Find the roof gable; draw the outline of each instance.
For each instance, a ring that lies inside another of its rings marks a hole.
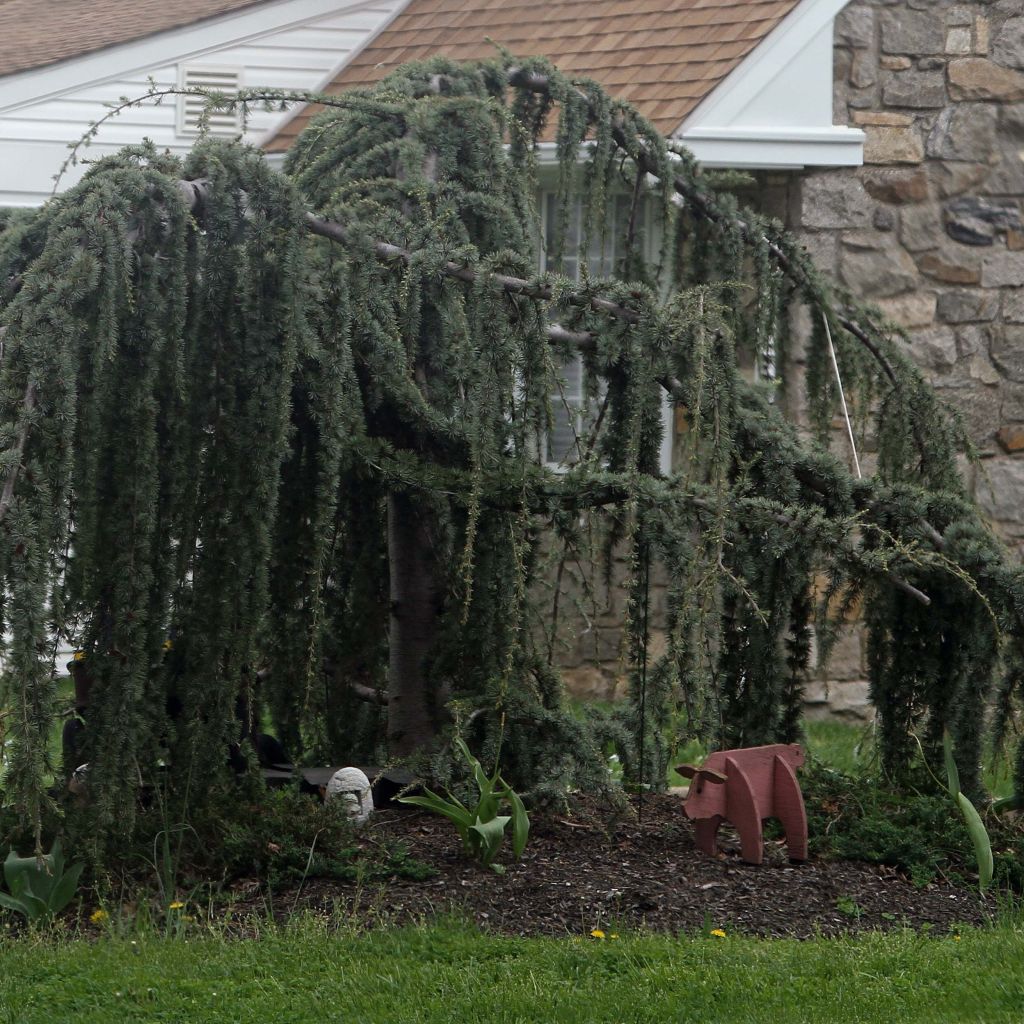
[[[7,0],[0,4],[0,77],[53,64],[109,47],[125,43],[267,2],[262,0],[134,0],[130,3],[119,0]]]
[[[797,6],[799,0],[411,0],[404,10],[340,70],[327,92],[372,85],[403,63],[439,54],[461,61],[495,56],[494,41],[523,56],[544,55],[568,75],[594,77],[618,98],[630,101],[666,135],[672,134],[691,111]],[[286,150],[318,108],[309,106],[297,114],[265,147],[273,153]]]

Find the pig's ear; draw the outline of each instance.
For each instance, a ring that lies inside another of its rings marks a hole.
[[[714,784],[724,784],[727,780],[727,776],[714,770],[703,768],[696,773],[699,779],[704,782],[708,782]]]
[[[697,774],[701,770],[691,765],[685,765],[685,764],[676,767],[675,771],[682,777],[689,779],[693,779]]]

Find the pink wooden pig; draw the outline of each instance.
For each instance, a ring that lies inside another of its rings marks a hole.
[[[679,774],[692,780],[689,793],[684,803],[684,813],[695,822],[697,848],[711,855],[716,854],[716,834],[722,822],[727,820],[736,828],[740,838],[742,859],[748,863],[761,864],[764,856],[762,820],[769,817],[777,817],[783,824],[790,860],[807,860],[807,822],[803,799],[795,773],[805,760],[802,749],[796,744],[776,744],[764,746],[713,752],[700,769],[685,764],[677,768]]]

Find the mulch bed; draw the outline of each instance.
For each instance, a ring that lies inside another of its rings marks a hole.
[[[630,816],[611,823],[597,813],[535,820],[523,859],[501,876],[466,861],[450,823],[412,808],[378,811],[360,836],[365,847],[404,844],[414,858],[431,866],[437,874],[424,882],[395,877],[382,883],[359,884],[310,879],[297,892],[275,894],[276,906],[339,912],[366,924],[419,922],[449,912],[474,921],[486,930],[513,935],[588,935],[592,929],[695,933],[710,927],[748,935],[806,937],[909,927],[944,934],[963,925],[982,925],[995,913],[995,903],[970,890],[943,883],[918,888],[892,868],[851,862],[814,860],[791,865],[781,842],[767,843],[766,864],[755,868],[740,861],[736,837],[724,827],[720,834],[721,853],[714,859],[696,850],[692,826],[683,816],[678,796],[647,796],[641,822]]]

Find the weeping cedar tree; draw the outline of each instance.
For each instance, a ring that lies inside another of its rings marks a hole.
[[[113,834],[131,827],[137,787],[168,757],[179,780],[211,779],[224,770],[224,746],[237,736],[236,703],[265,704],[295,757],[403,759],[445,778],[445,737],[457,731],[485,761],[499,749],[505,777],[537,800],[604,783],[603,752],[615,743],[634,783],[664,780],[666,720],[682,706],[691,733],[721,744],[795,739],[814,621],[823,649],[839,612],[863,602],[885,767],[897,777],[911,766],[911,730],[922,728],[930,750],[950,728],[965,791],[978,793],[981,741],[1013,718],[1020,686],[1023,580],[984,526],[956,471],[964,436],[907,357],[900,332],[821,277],[784,229],[715,192],[684,151],[671,149],[637,113],[587,80],[571,82],[542,60],[464,66],[438,60],[401,69],[374,89],[331,98],[297,143],[281,176],[245,146],[202,141],[184,162],[143,145],[95,163],[81,183],[31,216],[9,215],[0,238],[2,305],[0,554],[8,738],[4,795],[36,829],[48,802],[57,645],[68,640],[83,650],[93,683],[86,736],[92,816]],[[565,568],[595,555],[610,571],[617,552],[628,554],[622,661],[633,668],[632,702],[615,714],[572,715],[556,672]],[[612,197],[631,196],[623,281],[538,275],[535,142],[548,129],[557,134],[558,212],[551,250],[564,250],[574,200],[583,203],[580,257],[605,234]],[[738,364],[784,365],[791,323],[801,306],[810,311],[806,392],[818,442],[802,441],[773,404],[778,384],[749,385]],[[833,336],[860,432],[878,447],[875,476],[857,481],[826,448],[837,397],[824,322]],[[571,467],[555,474],[542,459],[564,362],[583,356],[585,404]],[[668,581],[666,651],[643,673],[647,576],[652,561]],[[685,426],[672,475],[659,473],[664,394]],[[641,203],[653,208],[663,245],[654,263],[643,261],[637,228]]]

